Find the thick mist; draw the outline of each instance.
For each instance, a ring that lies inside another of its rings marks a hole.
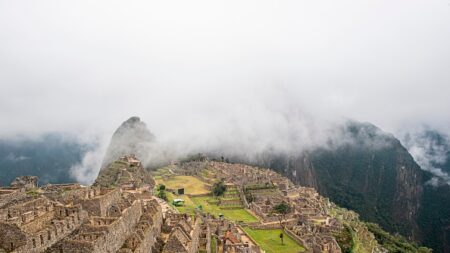
[[[437,129],[431,129],[427,126],[422,126],[404,133],[402,137],[402,141],[421,168],[433,174],[434,177],[427,183],[436,186],[437,186],[443,183],[450,185],[450,174],[449,176],[450,168],[450,139],[448,135]]]
[[[342,1],[229,1],[222,3],[199,0],[162,2],[72,1],[0,1],[0,137],[7,138],[17,135],[37,136],[49,132],[66,132],[77,135],[84,143],[95,139],[98,149],[88,153],[81,163],[72,170],[75,178],[82,182],[91,182],[101,164],[112,134],[123,121],[134,115],[142,118],[163,148],[165,158],[194,151],[220,149],[228,152],[252,154],[270,148],[285,151],[296,151],[322,145],[330,138],[343,139],[334,130],[347,118],[373,123],[388,132],[396,134],[426,124],[449,133],[450,119],[450,71],[450,26],[449,3],[443,0],[383,1],[368,2]]]

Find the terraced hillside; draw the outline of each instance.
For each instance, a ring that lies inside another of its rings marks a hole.
[[[383,246],[387,238],[374,235],[366,224],[359,219],[359,214],[340,207],[319,195],[313,188],[295,186],[290,180],[271,170],[253,167],[241,164],[233,164],[203,160],[177,163],[171,165],[152,172],[156,179],[158,186],[156,186],[157,191],[163,186],[169,204],[178,212],[193,215],[200,213],[208,215],[234,223],[242,238],[257,245],[266,252],[300,252],[304,251],[339,252],[388,252]],[[407,242],[396,252],[405,252],[418,251],[419,247]],[[219,181],[227,188],[220,196],[213,196],[212,191]],[[287,213],[277,213],[277,208],[284,205],[287,209]],[[184,195],[177,192],[179,188],[184,188]],[[425,248],[419,249],[424,252],[430,252]],[[283,234],[283,243],[279,235]],[[220,245],[218,240],[215,244]]]

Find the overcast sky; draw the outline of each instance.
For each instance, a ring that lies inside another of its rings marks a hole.
[[[57,131],[76,133],[111,133],[121,122],[134,115],[139,115],[159,138],[175,134],[199,135],[203,133],[228,134],[238,131],[249,134],[255,132],[261,135],[291,127],[298,128],[320,129],[321,123],[344,117],[371,122],[390,132],[423,123],[445,129],[450,125],[450,0],[349,1],[345,0],[203,1],[44,1],[0,0],[0,136]]]

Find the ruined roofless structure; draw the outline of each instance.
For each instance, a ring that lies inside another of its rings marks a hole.
[[[158,252],[157,239],[160,235],[163,220],[161,206],[152,195],[154,182],[150,175],[146,172],[137,158],[131,155],[122,157],[112,164],[113,171],[103,170],[103,174],[98,178],[102,181],[88,187],[75,184],[48,185],[37,188],[37,177],[21,177],[14,180],[10,187],[0,188],[0,253],[10,252],[19,253],[80,253],[88,252],[105,253]]]

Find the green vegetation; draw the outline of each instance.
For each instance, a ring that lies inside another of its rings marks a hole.
[[[168,200],[167,195],[165,189],[166,189],[165,185],[161,184],[162,185],[158,185],[157,190],[157,197],[162,199],[166,201]]]
[[[212,188],[212,192],[213,196],[223,196],[227,188],[223,181],[215,182]]]
[[[285,215],[291,212],[291,208],[287,203],[283,201],[282,203],[278,204],[273,207],[273,212],[277,214],[284,215]]]
[[[221,198],[209,196],[201,196],[191,197],[187,195],[177,196],[167,191],[163,191],[169,203],[183,213],[193,214],[197,208],[198,209],[216,216],[217,218],[221,214],[226,218],[235,221],[240,221],[249,223],[258,221],[257,218],[244,209],[241,205],[221,207],[219,204],[220,199],[230,200],[236,198],[232,196],[238,193],[237,192],[236,188],[231,187],[228,191],[222,181],[221,183],[216,185],[220,194],[225,196]],[[186,193],[192,195],[201,195],[209,193],[207,184],[195,177],[191,176],[172,176],[165,179],[162,177],[156,181],[160,184],[158,190],[158,194],[161,193],[161,185],[164,185],[168,189],[184,188]],[[173,199],[181,199],[184,201],[184,205],[178,205],[176,207],[173,203]]]
[[[245,186],[245,191],[257,190],[268,189],[276,189],[276,185],[275,187],[274,185],[267,182],[266,184],[254,184]]]
[[[193,214],[197,208],[204,211],[204,212],[209,213],[217,217],[222,213],[226,219],[236,221],[240,221],[248,223],[256,222],[259,220],[251,214],[246,210],[240,206],[232,208],[223,208],[218,206],[219,200],[216,198],[208,196],[202,197],[190,197],[185,195],[181,197],[175,196],[171,193],[167,192],[168,202],[182,213]],[[172,204],[173,200],[179,198],[184,199],[184,206],[175,206]]]
[[[206,161],[207,159],[206,155],[199,153],[198,154],[192,155],[189,156],[184,159],[183,159],[179,162],[183,163],[199,161]]]
[[[181,196],[176,196],[173,194],[169,192],[166,192],[167,198],[168,199],[167,202],[171,205],[175,207],[179,212],[183,213],[194,214],[194,211],[196,208],[195,204],[192,201],[188,196],[184,196],[180,197]],[[179,198],[183,200],[184,200],[184,205],[180,206],[177,206],[173,205],[173,200]]]
[[[211,253],[216,253],[217,241],[218,240],[214,237],[211,237],[211,243],[210,245],[211,249]]]
[[[74,136],[67,134],[51,133],[42,135],[38,138],[4,138],[0,139],[0,186],[5,186],[10,184],[16,177],[26,175],[34,175],[39,177],[39,184],[44,185],[48,183],[70,183],[74,181],[70,168],[75,164],[80,163],[85,153],[95,149],[96,148],[94,144],[87,145]]]
[[[32,196],[32,197],[36,197],[40,194],[39,193],[37,188],[32,188],[34,189],[29,189],[27,192],[26,190],[26,194]]]
[[[274,206],[272,212],[279,215],[278,216],[278,217],[280,224],[280,225],[283,229],[284,227],[282,223],[285,219],[286,215],[287,214],[291,212],[291,208],[287,203],[283,201],[283,202]],[[284,242],[283,240],[284,236],[282,233],[280,236],[282,243]]]
[[[435,187],[430,185],[424,185],[423,192],[422,203],[419,211],[418,223],[424,236],[423,244],[432,248],[436,252],[444,252],[444,249],[450,249],[450,236],[448,228],[450,227],[450,185],[444,185],[446,184]],[[450,152],[447,159],[450,163]],[[447,168],[450,170],[450,164]]]
[[[195,197],[191,198],[196,207],[201,206],[205,212],[212,214],[218,217],[221,214],[223,214],[225,218],[236,221],[249,222],[255,222],[259,221],[252,215],[247,211],[241,207],[237,207],[234,209],[224,209],[217,205],[217,200],[211,197]]]
[[[390,252],[400,253],[415,252],[426,253],[430,253],[433,251],[425,247],[420,247],[415,244],[409,242],[403,237],[398,235],[396,236],[390,234],[382,229],[378,224],[370,223],[365,223],[369,229],[369,231],[373,233],[380,244]]]
[[[337,242],[341,248],[342,252],[343,253],[352,253],[353,251],[354,242],[353,240],[351,228],[349,228],[346,224],[344,228],[344,229],[338,233],[334,234],[334,238],[335,237]]]
[[[301,252],[306,250],[290,237],[286,235],[284,237],[284,245],[280,241],[280,235],[281,231],[280,229],[266,230],[259,230],[251,229],[245,226],[244,230],[252,239],[256,241],[259,246],[268,253],[277,253],[281,252],[286,253],[296,253]]]

